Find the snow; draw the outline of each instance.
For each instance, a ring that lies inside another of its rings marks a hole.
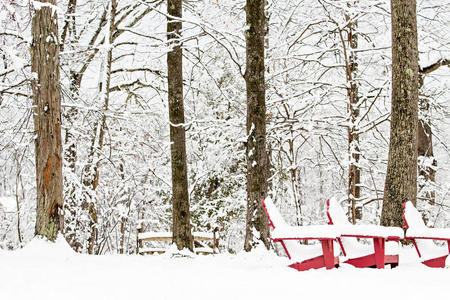
[[[17,206],[15,198],[12,197],[0,196],[0,209],[2,209],[6,212],[16,212],[17,210]]]
[[[334,239],[339,236],[339,232],[336,230],[335,226],[327,225],[297,226],[291,226],[286,223],[273,202],[269,196],[264,202],[269,217],[275,227],[271,235],[273,239],[289,239],[322,238],[329,238]],[[298,240],[284,240],[284,243],[293,261],[301,261],[322,255],[323,251],[320,243],[312,245],[301,245]],[[340,249],[337,243],[334,243],[334,254],[338,257]]]
[[[173,235],[172,232],[144,232],[138,234],[138,238],[141,239],[161,238],[172,238]],[[203,232],[192,232],[192,235],[199,238],[209,239],[213,239],[214,237],[213,233]]]
[[[272,238],[276,239],[281,238],[287,239],[288,238],[327,238],[334,239],[340,235],[338,230],[337,230],[336,226],[330,225],[313,225],[309,226],[279,226],[274,229],[272,233]]]
[[[411,228],[407,230],[407,237],[416,238],[425,238],[446,239],[450,239],[450,228]]]
[[[438,228],[427,228],[423,220],[421,215],[418,210],[414,207],[411,201],[405,203],[404,217],[406,222],[409,227],[406,233],[407,237],[415,238],[422,237],[446,238],[450,238],[450,229]],[[437,246],[432,240],[426,239],[415,239],[416,243],[421,255],[422,260],[426,260],[432,258],[440,257],[449,254],[448,246],[441,247]]]
[[[384,297],[391,299],[445,299],[450,273],[449,269],[433,269],[420,264],[412,246],[403,248],[400,257],[400,267],[393,269],[358,269],[342,263],[339,269],[327,270],[323,269],[300,272],[287,267],[290,262],[285,258],[276,256],[273,252],[257,249],[250,253],[224,254],[206,256],[184,257],[121,255],[90,256],[78,254],[72,251],[61,237],[53,244],[36,238],[21,250],[13,252],[0,251],[0,299],[26,300],[31,299],[95,299],[99,300],[132,299],[298,299],[299,295],[305,299],[378,299]]]
[[[329,200],[328,213],[333,223],[340,231],[342,235],[346,235],[362,237],[374,237],[374,236],[387,238],[388,237],[396,237],[403,238],[404,236],[402,228],[392,227],[386,227],[374,225],[352,225],[348,220],[342,208],[339,204],[336,199],[332,198]],[[350,259],[367,255],[374,253],[373,239],[369,239],[367,244],[363,244],[354,237],[346,237],[341,239],[342,244],[346,252],[346,258]],[[398,242],[390,241],[385,243],[385,253],[388,255],[397,255],[399,252],[399,247]]]
[[[264,200],[264,205],[267,211],[269,219],[271,221],[275,228],[279,227],[288,226],[288,225],[284,220],[277,208],[270,197],[269,197]]]
[[[273,202],[269,197],[264,202],[269,217],[273,224],[275,228],[272,233],[272,239],[293,239],[297,238],[301,239],[316,238],[327,238],[334,239],[340,235],[338,231],[335,226],[327,225],[296,226],[291,226],[286,223]]]
[[[363,237],[385,237],[383,238],[392,237],[398,237],[401,239],[405,236],[402,229],[398,227],[388,227],[373,225],[345,225],[341,226],[337,225],[336,226],[343,236],[344,235]]]

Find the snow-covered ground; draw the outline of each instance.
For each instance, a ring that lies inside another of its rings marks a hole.
[[[97,300],[128,299],[136,300],[147,299],[232,299],[372,299],[447,299],[450,281],[450,269],[433,269],[420,265],[412,248],[402,248],[400,266],[393,270],[358,269],[342,264],[341,268],[332,270],[314,270],[299,272],[287,267],[288,260],[265,250],[256,250],[251,253],[243,253],[236,255],[223,254],[212,256],[199,256],[194,258],[159,256],[122,256],[116,255],[94,256],[75,254],[61,238],[55,245],[39,239],[35,239],[23,249],[13,252],[0,251],[0,300],[60,299],[93,299]]]

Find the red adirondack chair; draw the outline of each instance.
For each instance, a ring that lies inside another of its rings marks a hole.
[[[290,260],[296,261],[288,266],[300,271],[322,268],[331,269],[339,265],[339,260],[338,253],[335,254],[335,250],[334,241],[339,235],[335,228],[328,225],[306,226],[290,226],[284,220],[272,200],[268,199],[261,201],[267,215],[269,222],[269,226],[273,228],[271,239],[275,242],[280,242]],[[298,240],[318,240],[322,243],[315,245],[301,245]]]
[[[450,228],[428,228],[424,223],[421,215],[414,206],[411,201],[403,203],[403,213],[404,227],[407,228],[405,238],[412,241],[423,264],[427,265],[429,267],[437,267],[441,268],[445,267],[446,260],[450,253]],[[447,242],[447,247],[438,247],[432,240],[441,240]]]
[[[390,264],[392,268],[398,266],[399,260],[399,240],[403,238],[404,234],[402,228],[392,227],[386,227],[374,225],[354,225],[349,222],[347,217],[342,208],[336,200],[333,198],[327,201],[327,214],[330,224],[337,226],[341,234],[340,238],[338,238],[343,254],[347,259],[344,263],[348,263],[359,268],[369,267],[384,268],[385,264]],[[360,243],[356,238],[364,238],[371,239],[372,243],[368,245]]]

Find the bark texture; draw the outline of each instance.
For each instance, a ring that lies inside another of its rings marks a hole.
[[[246,21],[247,25],[246,36],[246,69],[245,76],[247,95],[247,134],[248,138],[247,143],[247,200],[246,233],[244,247],[246,251],[250,251],[259,241],[263,242],[268,249],[270,245],[269,234],[269,229],[267,225],[267,219],[261,201],[266,198],[268,191],[268,181],[269,167],[268,154],[266,148],[266,116],[265,93],[265,84],[264,39],[266,31],[266,21],[264,9],[265,4],[265,0],[247,0],[246,5]]]
[[[389,152],[381,223],[386,226],[402,226],[402,203],[411,200],[415,205],[417,193],[417,135],[418,113],[418,89],[419,85],[418,76],[419,71],[418,66],[417,28],[416,15],[416,0],[391,0],[392,36],[392,103]]]
[[[435,191],[434,186],[436,173],[437,161],[434,157],[432,135],[433,137],[431,118],[431,109],[430,100],[424,96],[419,101],[419,112],[422,117],[419,121],[418,128],[418,157],[423,159],[420,161],[418,169],[421,180],[419,180],[419,195],[424,196],[431,204],[435,204]],[[434,63],[419,69],[419,87],[422,88],[424,83],[424,77],[428,74],[435,71],[441,67],[450,65],[450,60],[446,59],[440,59]],[[427,189],[424,194],[422,190],[427,187]],[[431,186],[426,187],[431,183]]]
[[[355,51],[358,46],[357,21],[351,19],[350,15],[346,14],[345,18],[349,23],[346,30],[347,37],[346,41],[347,45],[344,46],[346,61],[346,68],[347,94],[349,101],[347,112],[348,114],[348,150],[350,165],[349,163],[348,180],[348,187],[349,215],[353,224],[355,224],[357,219],[361,219],[362,215],[362,208],[356,205],[360,199],[361,193],[360,183],[361,171],[359,166],[360,154],[358,129],[356,124],[360,113],[358,105],[359,100],[358,87],[356,80],[358,68],[357,57]],[[351,8],[352,3],[347,5]],[[352,4],[355,5],[357,1]]]
[[[186,144],[183,96],[182,51],[180,37],[181,37],[182,23],[176,19],[182,17],[182,0],[167,0],[167,14],[175,18],[168,17],[167,24],[167,35],[168,43],[172,49],[167,55],[168,77],[168,93],[171,149],[172,179],[173,230],[173,241],[179,250],[187,248],[193,251],[193,238],[191,232],[189,202],[186,151]]]
[[[436,173],[435,169],[437,166],[437,161],[434,157],[433,149],[432,134],[430,115],[430,105],[427,99],[419,99],[419,109],[423,118],[418,121],[418,150],[419,164],[418,170],[420,179],[419,182],[419,194],[422,193],[421,197],[425,197],[433,205],[435,201],[435,192],[433,188],[425,193],[421,192],[427,185],[427,183],[435,184],[435,177]],[[429,164],[431,161],[431,167]]]
[[[31,54],[33,78],[32,83],[34,110],[34,123],[36,135],[35,143],[37,194],[37,209],[35,233],[52,241],[56,239],[57,235],[63,228],[63,195],[61,125],[61,106],[59,60],[58,26],[55,0],[40,0],[45,5],[35,10],[32,20],[32,39]]]

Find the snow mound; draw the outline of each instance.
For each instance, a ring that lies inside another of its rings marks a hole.
[[[26,256],[53,257],[58,256],[62,257],[70,256],[76,254],[76,253],[69,245],[62,234],[60,233],[54,243],[44,238],[37,236],[30,241],[23,249],[16,251],[20,254]]]

